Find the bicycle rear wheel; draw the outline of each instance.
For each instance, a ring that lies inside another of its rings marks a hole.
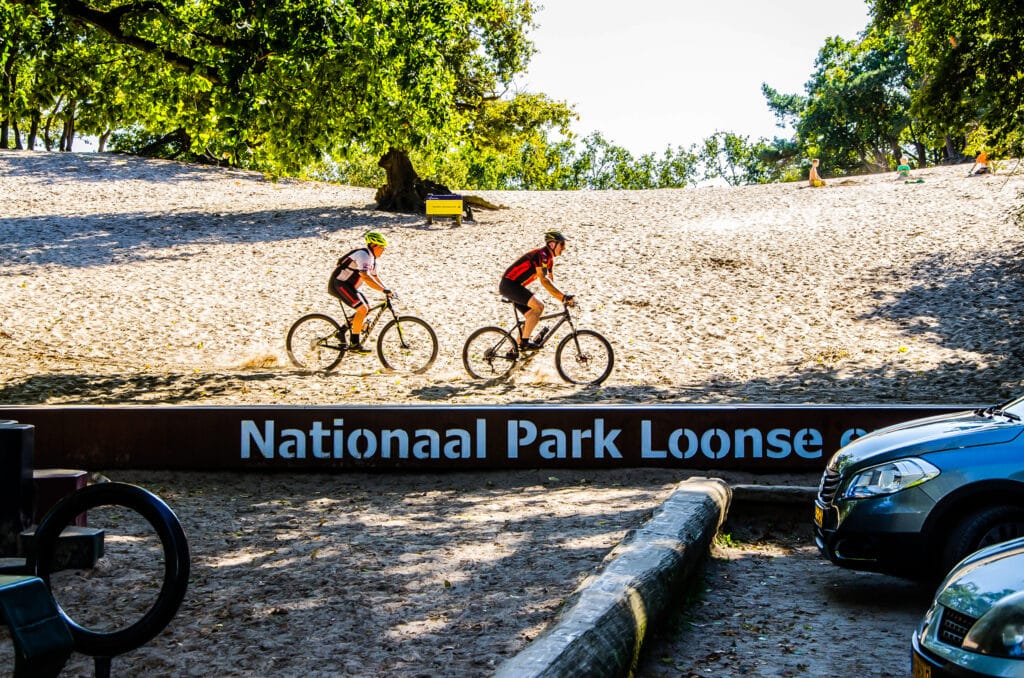
[[[438,351],[438,343],[436,335],[432,328],[424,320],[411,316],[400,316],[388,323],[379,334],[377,344],[378,357],[385,368],[401,372],[417,374],[428,370],[436,359]]]
[[[594,385],[602,383],[609,375],[613,367],[614,357],[611,345],[602,335],[590,330],[579,330],[564,338],[557,348],[555,358],[557,370],[563,379],[573,384]]]
[[[286,347],[289,358],[296,367],[317,371],[329,371],[338,365],[344,356],[347,346],[343,329],[340,324],[328,316],[321,314],[310,314],[302,317],[294,323],[287,334]]]
[[[480,379],[492,379],[505,376],[511,370],[519,356],[518,345],[512,336],[502,328],[489,326],[476,330],[466,341],[463,351],[463,362],[467,371],[472,377]]]

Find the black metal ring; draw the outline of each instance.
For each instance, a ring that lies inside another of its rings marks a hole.
[[[159,634],[176,615],[186,592],[190,569],[190,555],[186,537],[180,522],[172,511],[159,497],[140,487],[123,483],[111,482],[91,485],[76,491],[62,499],[44,517],[36,531],[33,570],[50,588],[50,575],[58,536],[81,512],[101,506],[121,506],[134,510],[145,518],[155,530],[163,546],[165,572],[162,587],[152,607],[135,624],[110,632],[97,632],[84,628],[72,620],[58,603],[59,612],[71,631],[77,651],[93,657],[113,657],[138,648]]]

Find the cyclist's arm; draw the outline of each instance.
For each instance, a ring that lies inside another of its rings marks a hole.
[[[537,270],[537,276],[541,284],[550,294],[561,302],[565,302],[565,295],[552,282],[545,269],[538,267]]]
[[[385,293],[388,291],[387,289],[377,276],[364,271],[360,271],[359,274],[362,281],[372,288],[380,292]]]

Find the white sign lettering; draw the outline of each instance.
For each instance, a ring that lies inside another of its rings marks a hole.
[[[347,457],[358,460],[378,458],[383,459],[486,459],[486,423],[484,419],[476,419],[474,431],[458,428],[439,430],[421,428],[411,434],[404,429],[381,429],[379,433],[371,429],[359,428],[346,433],[343,419],[334,419],[329,429],[320,420],[312,423],[309,430],[287,428],[277,431],[275,420],[264,420],[261,426],[252,420],[242,420],[241,426],[240,457],[247,460],[258,455],[266,459],[343,459]]]
[[[542,459],[582,459],[587,452],[592,459],[603,459],[606,455],[611,458],[621,459],[622,455],[615,441],[622,429],[611,429],[606,432],[604,419],[597,418],[592,428],[571,429],[567,432],[559,428],[547,428],[538,430],[537,425],[528,420],[510,419],[507,424],[507,458],[518,459],[521,451],[526,452],[534,446]]]
[[[816,459],[822,456],[823,436],[817,429],[804,428],[794,432],[786,428],[776,428],[769,430],[766,437],[759,429],[735,429],[731,432],[720,428],[713,428],[700,433],[688,428],[674,429],[663,442],[657,443],[653,440],[652,421],[641,420],[641,457],[645,459],[666,459],[670,456],[679,459],[690,459],[698,455],[714,460],[730,458],[739,459],[782,459],[794,453],[803,459]]]

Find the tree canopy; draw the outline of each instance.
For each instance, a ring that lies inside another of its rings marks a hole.
[[[353,144],[379,153],[389,148],[418,148],[430,139],[457,138],[468,128],[467,119],[483,102],[497,97],[515,73],[523,71],[533,49],[527,37],[534,10],[529,0],[339,0],[290,0],[272,3],[243,0],[199,0],[190,3],[156,0],[109,2],[28,0],[16,4],[3,1],[0,16],[19,38],[4,53],[6,64],[27,76],[4,94],[23,99],[62,88],[66,97],[76,99],[80,122],[98,127],[136,126],[156,138],[174,130],[193,153],[283,172],[295,172],[327,153],[343,154]],[[46,82],[46,65],[57,65],[61,88]],[[22,113],[13,102],[4,101],[5,118]]]
[[[1024,16],[1014,4],[992,0],[869,0],[873,19],[857,39],[827,38],[802,93],[783,93],[765,83],[762,88],[768,108],[795,133],[790,138],[752,139],[732,131],[718,131],[689,147],[668,145],[663,153],[633,154],[598,131],[579,139],[571,128],[576,116],[570,104],[544,94],[515,91],[515,76],[524,72],[534,49],[529,37],[537,7],[529,0],[196,0],[0,0],[0,148],[32,146],[40,138],[48,148],[70,149],[76,134],[93,135],[119,149],[254,168],[274,174],[323,177],[371,185],[382,180],[381,158],[398,155],[433,181],[471,189],[584,189],[678,187],[713,178],[739,184],[805,178],[810,157],[820,157],[829,173],[848,174],[892,168],[901,153],[913,155],[919,164],[957,161],[985,146],[998,154],[1021,153],[1024,111]],[[392,194],[394,204],[416,204],[416,193],[399,188]]]
[[[909,60],[919,79],[919,86],[913,94],[913,109],[943,134],[960,135],[977,127],[985,129],[984,137],[993,145],[1008,152],[1020,152],[1024,122],[1024,15],[1018,3],[989,0],[872,0],[873,25],[904,37],[908,43]]]

